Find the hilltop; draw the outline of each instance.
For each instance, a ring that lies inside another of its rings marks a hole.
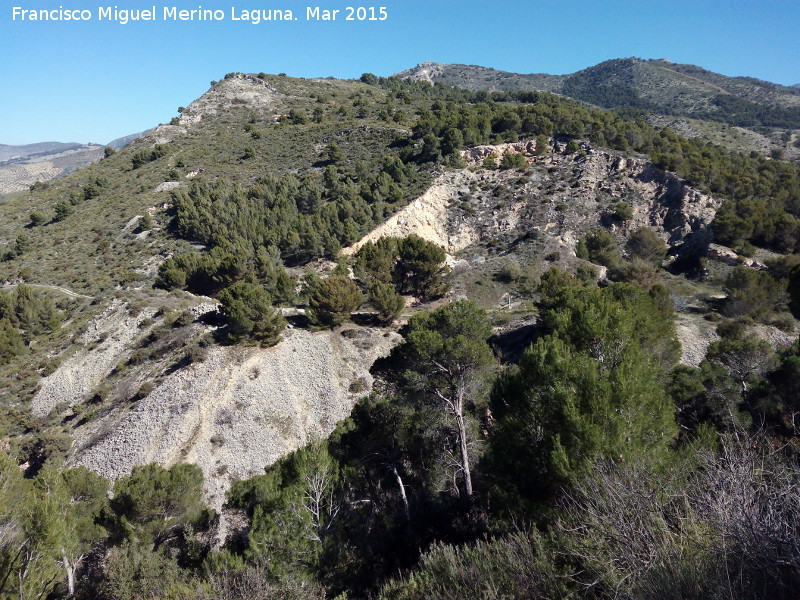
[[[797,128],[800,96],[795,89],[748,77],[728,77],[693,65],[674,63],[666,59],[645,60],[634,58],[609,60],[568,75],[528,74],[517,74],[479,66],[434,63],[428,62],[396,74],[396,77],[437,82],[473,90],[508,91],[538,90],[558,93],[606,108],[638,108],[691,117],[701,117],[748,126],[758,125]],[[745,107],[758,110],[753,104],[738,103],[738,115],[730,114],[722,96],[729,96],[728,103],[735,99],[761,105],[761,114],[747,117]]]
[[[477,66],[434,63],[428,62],[396,74],[397,77],[456,86],[472,90],[507,91],[539,90],[556,93],[608,109],[631,109],[650,114],[698,120],[712,124],[698,127],[680,121],[677,129],[684,135],[706,137],[717,143],[736,144],[737,128],[753,129],[755,136],[748,134],[751,143],[738,142],[742,149],[764,151],[781,150],[793,157],[797,156],[795,143],[800,125],[800,95],[795,86],[788,87],[748,77],[728,77],[693,65],[673,63],[666,59],[644,60],[635,58],[609,60],[568,75],[518,74]]]

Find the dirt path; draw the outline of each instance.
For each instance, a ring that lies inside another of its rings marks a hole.
[[[24,285],[34,288],[46,289],[58,291],[72,298],[83,298],[93,300],[95,297],[80,294],[63,287],[53,285],[41,284],[25,283]],[[5,284],[1,286],[4,289],[15,288],[20,284]]]

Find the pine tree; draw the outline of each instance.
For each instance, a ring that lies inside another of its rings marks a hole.
[[[573,289],[571,297],[567,295],[561,308],[554,309],[544,318],[552,333],[539,339],[524,354],[517,371],[500,378],[493,393],[491,410],[498,423],[492,434],[493,455],[499,471],[512,482],[523,500],[547,499],[558,486],[576,480],[599,458],[622,462],[641,457],[656,461],[663,457],[676,432],[673,407],[664,389],[665,366],[671,363],[657,341],[671,327],[646,293],[620,285],[603,290],[595,288]]]
[[[416,235],[412,234],[398,242],[399,259],[395,265],[394,274],[394,280],[399,289],[411,291],[414,295],[427,300],[443,295],[448,290],[443,278],[451,271],[445,264],[445,252],[443,248]]]
[[[219,296],[223,311],[228,321],[228,335],[232,340],[245,339],[252,339],[264,346],[270,346],[276,344],[280,339],[280,334],[285,327],[286,323],[282,316],[273,309],[270,296],[260,285],[243,282],[237,282],[222,291]]]
[[[378,312],[378,318],[381,323],[389,323],[395,319],[400,313],[405,305],[405,301],[401,295],[397,293],[393,285],[388,283],[375,282],[369,289],[369,299],[371,304],[375,307]]]
[[[470,301],[462,300],[447,305],[434,311],[417,315],[411,319],[405,341],[397,350],[405,360],[409,369],[405,372],[406,389],[415,394],[423,393],[419,397],[436,406],[452,421],[456,431],[456,454],[460,465],[461,495],[468,498],[473,494],[469,441],[469,410],[476,399],[480,373],[491,364],[493,357],[487,341],[492,332],[485,312]]]
[[[316,283],[313,287],[309,301],[309,316],[316,324],[332,328],[340,324],[350,316],[352,312],[360,306],[363,301],[363,295],[353,281],[344,275],[334,275]]]

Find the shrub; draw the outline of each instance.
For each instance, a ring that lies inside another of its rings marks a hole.
[[[314,323],[332,328],[342,323],[363,302],[363,296],[354,282],[346,276],[340,275],[334,275],[314,284],[309,301],[309,316]]]
[[[667,251],[667,244],[650,228],[646,227],[642,227],[633,232],[626,243],[626,249],[633,255],[643,260],[655,262],[660,262],[664,257]]]
[[[537,599],[564,597],[566,579],[558,570],[555,553],[548,550],[542,538],[535,530],[527,534],[519,531],[490,541],[480,540],[472,544],[459,546],[437,543],[422,556],[417,567],[405,580],[388,582],[378,597],[382,600],[425,600],[429,598],[440,600],[451,600],[500,598]]]
[[[139,232],[146,231],[152,229],[153,224],[152,221],[152,217],[146,212],[139,220],[137,226],[137,231]]]
[[[133,169],[137,169],[145,164],[156,160],[166,155],[167,153],[167,146],[162,144],[156,144],[153,148],[141,150],[134,154],[131,160]]]
[[[760,272],[750,268],[738,266],[728,276],[725,283],[725,289],[728,294],[721,311],[727,316],[732,317],[747,315],[757,318],[773,308],[782,298],[784,294],[784,286],[766,272]]]
[[[613,591],[613,597],[664,600],[714,598],[771,598],[785,600],[795,597],[800,580],[800,553],[795,542],[800,503],[797,484],[800,477],[796,464],[770,453],[772,446],[767,440],[736,436],[739,442],[724,440],[721,454],[701,450],[694,459],[699,466],[688,474],[677,469],[657,474],[636,464],[599,463],[589,476],[568,496],[563,520],[557,525],[563,541],[560,552],[579,559],[583,568],[574,575],[576,583]]]
[[[396,285],[401,291],[408,290],[416,296],[427,300],[441,296],[447,291],[448,287],[443,280],[450,270],[445,264],[446,255],[443,248],[418,236],[412,234],[400,241],[398,245],[399,258],[394,270],[394,280]]]
[[[375,307],[378,312],[378,319],[383,323],[389,323],[395,319],[401,312],[405,304],[403,297],[397,293],[393,285],[388,283],[375,282],[369,289],[369,299],[371,304]]]
[[[658,272],[652,263],[639,258],[635,258],[624,262],[620,265],[614,268],[611,274],[611,278],[615,281],[634,283],[644,288],[648,288],[658,280]]]
[[[500,165],[500,168],[505,170],[516,169],[524,169],[527,165],[524,154],[513,152],[507,152],[503,154]]]
[[[55,206],[55,212],[54,221],[58,222],[62,221],[72,214],[73,210],[73,206],[67,201],[59,201]]]
[[[611,213],[613,217],[621,221],[630,221],[633,217],[633,207],[628,202],[620,201],[615,203],[610,206]]]
[[[270,296],[260,285],[243,282],[237,282],[223,290],[218,296],[228,323],[227,336],[233,341],[245,339],[251,339],[263,346],[271,346],[280,341],[280,334],[286,326],[286,320],[273,309]]]
[[[613,267],[619,260],[619,256],[616,238],[610,232],[603,228],[597,228],[596,230],[586,235],[585,239],[579,242],[576,248],[576,255],[580,258],[608,267]]]
[[[40,226],[46,222],[46,217],[41,211],[35,211],[30,214],[30,223],[31,227]]]

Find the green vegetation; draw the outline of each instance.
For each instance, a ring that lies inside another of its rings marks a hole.
[[[357,276],[367,287],[374,282],[386,283],[393,282],[398,293],[403,294],[412,294],[422,299],[428,300],[442,296],[447,290],[445,279],[450,270],[445,264],[445,253],[443,248],[413,234],[403,238],[382,238],[376,243],[368,242],[355,254],[354,267]]]
[[[46,222],[46,217],[41,211],[35,211],[30,214],[30,223],[32,227],[40,226]]]
[[[14,357],[26,352],[29,344],[38,336],[51,333],[58,329],[61,323],[62,317],[51,297],[44,293],[39,292],[21,283],[13,292],[0,291],[0,364],[6,363]]]
[[[325,279],[317,281],[312,285],[309,302],[309,316],[312,322],[318,325],[332,328],[337,326],[350,317],[352,312],[356,310],[362,303],[364,298],[357,286],[352,280],[343,275],[333,275]]]
[[[673,315],[660,290],[617,284],[602,288],[580,285],[578,279],[553,269],[541,280],[549,299],[542,307],[543,327],[517,367],[500,371],[487,341],[492,333],[485,312],[466,300],[414,316],[381,373],[392,392],[363,399],[327,443],[313,444],[286,457],[260,475],[232,485],[227,506],[242,510],[250,522],[247,538],[232,539],[222,551],[211,551],[205,534],[214,519],[202,502],[202,475],[191,465],[137,467],[114,485],[114,499],[107,501],[107,482],[83,469],[68,471],[51,462],[28,480],[8,456],[1,465],[3,521],[13,533],[0,548],[8,576],[3,593],[84,597],[245,598],[261,592],[300,600],[332,596],[396,598],[531,597],[581,598],[589,585],[598,598],[614,597],[623,587],[632,597],[669,598],[677,586],[682,597],[705,597],[726,578],[720,560],[738,570],[729,597],[751,597],[753,590],[769,590],[772,597],[787,598],[795,572],[783,544],[794,535],[798,470],[794,458],[743,431],[754,423],[768,423],[773,434],[794,441],[783,416],[796,409],[797,344],[776,357],[764,344],[733,334],[712,345],[701,369],[675,368]],[[754,529],[744,509],[753,502],[770,516]],[[332,280],[343,286],[351,280],[336,274],[313,285]],[[647,565],[640,558],[656,554],[658,561]],[[735,429],[737,438],[717,437]]]
[[[251,339],[264,346],[271,346],[280,341],[280,332],[284,329],[286,322],[272,307],[272,302],[269,295],[263,287],[256,284],[239,281],[226,288],[218,295],[228,322],[228,338],[234,341],[245,339]]]
[[[446,414],[454,427],[459,469],[459,494],[468,500],[473,493],[469,446],[469,430],[467,422],[470,410],[476,401],[474,383],[479,373],[491,363],[493,358],[487,340],[492,333],[485,312],[468,301],[457,301],[435,311],[418,315],[410,320],[405,340],[397,351],[404,361],[406,368],[403,376],[408,390],[417,389],[420,394],[416,400],[427,402]]]
[[[755,320],[795,327],[783,304],[798,311],[800,282],[796,255],[770,261],[769,271],[719,266],[705,281],[691,282],[661,270],[668,247],[653,229],[632,227],[633,199],[606,198],[598,211],[605,226],[581,234],[575,258],[533,231],[480,240],[451,275],[444,249],[415,235],[367,242],[349,261],[337,255],[421,192],[437,170],[462,164],[459,150],[470,145],[536,138],[537,155],[565,145],[569,155],[553,157],[571,167],[591,155],[591,144],[644,153],[701,188],[729,197],[716,222],[717,232],[761,259],[763,249],[744,246],[745,241],[784,251],[797,250],[800,210],[797,166],[734,153],[649,126],[634,113],[608,113],[548,94],[472,92],[363,75],[360,82],[305,81],[259,74],[275,91],[275,106],[239,104],[194,124],[171,142],[154,146],[145,140],[87,169],[0,205],[5,279],[72,285],[107,301],[111,295],[175,308],[110,374],[105,385],[131,378],[122,402],[136,403],[154,388],[133,367],[169,350],[183,363],[201,346],[185,332],[200,327],[183,304],[186,292],[213,296],[221,303],[216,342],[273,345],[287,326],[275,305],[305,305],[311,328],[337,327],[368,301],[377,314],[354,316],[359,323],[393,324],[404,340],[372,370],[377,383],[328,440],[310,444],[230,489],[226,502],[248,520],[214,551],[215,515],[203,505],[203,477],[195,465],[139,466],[116,482],[108,501],[109,483],[85,470],[63,469],[71,427],[114,408],[99,389],[90,401],[40,420],[29,417],[24,401],[44,373],[51,372],[91,311],[24,284],[0,294],[0,365],[10,409],[1,424],[9,442],[0,463],[0,596],[19,598],[487,598],[791,598],[800,580],[797,551],[800,343],[778,350],[756,336]],[[692,286],[727,298],[702,300],[692,291],[694,325],[716,326],[719,337],[692,366],[676,366],[675,308],[683,302],[678,291]],[[508,153],[483,165],[522,173],[476,172],[503,202],[549,167]],[[509,295],[484,304],[443,299],[451,285],[460,298],[468,275],[475,287],[493,284]],[[576,80],[600,102],[639,102],[629,88]],[[542,193],[543,206],[578,181],[564,179]],[[165,256],[153,278],[137,259]],[[182,183],[169,193],[154,190],[166,180]],[[464,188],[461,204],[467,208],[475,188]],[[607,267],[609,283],[586,261]],[[401,324],[406,294],[415,297]]]
[[[774,279],[769,273],[756,271],[752,269],[740,266],[735,268],[726,279],[725,284],[727,295],[722,311],[726,316],[737,317],[746,314],[752,317],[761,317],[767,311],[772,309],[782,298],[784,291],[782,284]]]
[[[309,174],[300,179],[290,174],[280,178],[270,175],[264,176],[247,190],[218,181],[211,185],[194,184],[188,192],[175,192],[172,199],[176,210],[176,227],[180,235],[187,239],[200,241],[213,247],[235,246],[240,242],[256,247],[277,247],[285,259],[296,265],[321,256],[334,256],[342,246],[352,244],[374,227],[383,218],[387,205],[402,203],[405,199],[400,187],[412,172],[396,159],[387,159],[375,165],[359,164],[360,175],[342,173],[332,167],[326,168],[321,176]]]
[[[524,500],[550,499],[554,489],[568,481],[581,477],[600,459],[628,462],[633,458],[659,460],[664,458],[669,444],[677,432],[670,401],[660,383],[673,362],[676,342],[671,331],[671,313],[661,313],[649,295],[634,288],[617,285],[603,289],[566,288],[558,304],[544,318],[553,332],[539,339],[524,354],[517,371],[501,379],[492,402],[492,413],[498,421],[496,463],[506,482],[501,495],[509,495],[509,481]]]
[[[635,58],[609,60],[569,75],[561,76],[536,74],[528,75],[504,72],[477,66],[445,65],[436,76],[436,81],[473,90],[495,90],[510,91],[539,90],[553,92],[607,109],[618,109],[638,114],[649,112],[664,115],[678,115],[721,122],[744,127],[775,127],[795,130],[800,122],[800,111],[792,102],[793,93],[785,88],[751,78],[722,76],[692,65],[678,64],[660,60],[643,60]]]
[[[520,153],[514,153],[508,152],[503,154],[500,164],[500,168],[508,170],[509,169],[524,169],[527,165],[524,155]]]
[[[423,112],[413,130],[414,138],[422,141],[422,149],[417,152],[410,145],[403,154],[404,158],[425,162],[439,159],[443,154],[434,142],[459,130],[466,146],[503,141],[512,141],[539,135],[587,139],[600,146],[649,154],[657,167],[675,172],[696,188],[731,199],[723,208],[717,222],[717,234],[723,243],[744,239],[782,251],[793,250],[800,239],[800,169],[797,165],[769,159],[755,154],[745,155],[731,152],[697,138],[686,139],[665,128],[660,130],[647,124],[640,118],[593,109],[542,92],[514,92],[498,93],[455,91],[442,87],[430,110]],[[415,85],[394,80],[380,80],[389,89],[416,89]],[[616,215],[621,220],[629,218],[624,210]]]
[[[131,164],[133,169],[137,169],[147,163],[158,160],[166,155],[168,151],[166,146],[162,144],[156,144],[153,148],[139,151],[134,154],[131,159]]]
[[[659,263],[666,255],[668,248],[665,242],[657,235],[653,229],[646,227],[642,227],[631,233],[625,246],[626,250],[631,254],[643,260]]]
[[[379,281],[375,281],[369,287],[369,301],[378,312],[378,318],[381,323],[389,323],[398,317],[405,304],[403,297],[396,291],[394,286],[388,283],[384,283]]]

